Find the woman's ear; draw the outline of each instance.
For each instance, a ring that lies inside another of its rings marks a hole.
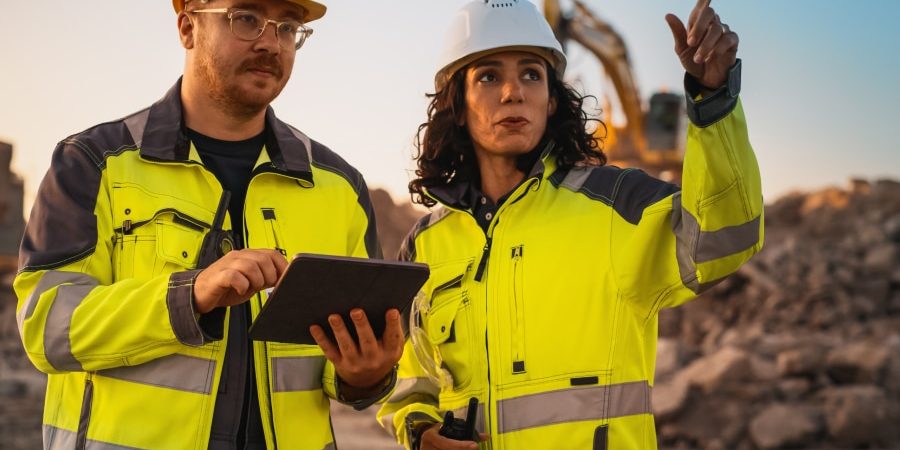
[[[195,28],[189,15],[183,10],[178,17],[178,21],[179,37],[183,47],[186,49],[191,49],[195,46],[194,35]]]
[[[551,96],[548,103],[548,117],[550,117],[554,115],[556,111],[557,105],[557,99],[556,97],[551,95]]]

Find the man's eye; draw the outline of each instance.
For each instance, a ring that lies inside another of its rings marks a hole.
[[[238,13],[233,16],[234,20],[239,22],[243,25],[258,27],[261,22],[259,18],[252,14],[248,13]]]
[[[278,31],[280,33],[284,33],[293,35],[296,34],[300,26],[299,24],[291,22],[286,22],[279,24]]]

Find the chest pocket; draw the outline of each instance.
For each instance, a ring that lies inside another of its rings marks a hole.
[[[119,280],[131,278],[148,279],[162,274],[195,268],[202,242],[214,212],[180,198],[151,192],[137,185],[124,183],[113,186],[111,202],[114,231],[113,240],[114,247],[113,254],[114,279]]]
[[[453,379],[453,388],[458,390],[467,387],[471,381],[476,363],[475,355],[479,340],[473,334],[473,313],[465,283],[472,265],[471,259],[431,267],[431,274],[428,287],[430,291],[428,312],[422,317],[423,327],[429,341],[438,353],[442,368],[450,372]]]

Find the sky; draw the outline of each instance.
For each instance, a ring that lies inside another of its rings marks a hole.
[[[900,32],[895,23],[900,16],[900,2],[893,0],[838,1],[834,0],[714,0],[712,6],[740,37],[739,57],[744,60],[742,96],[752,142],[760,164],[767,202],[794,190],[813,190],[832,185],[844,186],[850,177],[900,179],[900,146],[893,131],[900,123],[900,52],[892,48],[900,44]],[[5,25],[0,28],[0,140],[15,144],[13,170],[24,178],[28,210],[57,141],[99,123],[120,118],[156,102],[183,72],[184,54],[177,37],[176,18],[169,0],[135,0],[115,2],[50,0],[4,2]],[[273,105],[278,116],[339,153],[362,172],[370,187],[386,188],[397,200],[408,199],[406,187],[412,173],[413,139],[418,125],[425,119],[426,93],[431,91],[444,33],[454,13],[466,0],[327,1],[327,16],[310,24],[316,31],[299,52],[290,83]],[[683,71],[673,51],[672,36],[663,18],[669,11],[685,19],[694,5],[694,0],[583,0],[595,13],[612,24],[625,38],[643,97],[661,89],[680,93]],[[600,67],[583,51],[571,47],[568,76],[585,81],[585,88],[602,98],[604,84]],[[563,0],[563,8],[571,8],[572,0]]]

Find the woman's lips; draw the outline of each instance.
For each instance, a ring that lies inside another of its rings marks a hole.
[[[530,123],[528,120],[522,117],[507,117],[498,122],[498,125],[508,128],[520,128]]]

